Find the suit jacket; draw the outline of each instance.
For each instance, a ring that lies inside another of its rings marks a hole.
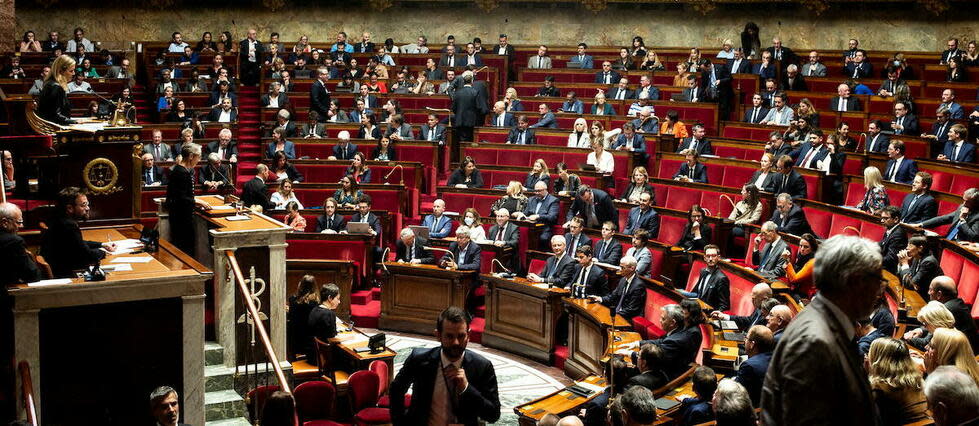
[[[482,123],[486,110],[486,105],[485,101],[480,104],[481,94],[472,86],[465,86],[455,91],[452,96],[452,110],[455,115],[453,122],[454,126],[461,127],[474,127]]]
[[[813,233],[806,216],[801,207],[797,205],[793,205],[788,214],[783,217],[782,212],[776,209],[771,219],[774,222],[778,225],[778,231],[795,235],[800,236],[805,233]]]
[[[445,142],[445,125],[437,124],[434,130],[435,132],[433,140],[429,138],[429,134],[431,129],[428,124],[424,124],[420,126],[421,132],[418,136],[418,139],[427,141],[430,140],[437,141],[443,143]]]
[[[651,391],[658,389],[666,385],[670,381],[665,372],[658,370],[649,370],[630,378],[626,388],[636,385],[645,387]],[[643,299],[645,295],[643,292]]]
[[[753,114],[755,108],[751,107],[746,107],[743,122],[756,124],[762,121],[766,117],[768,113],[768,109],[763,106],[759,106],[758,114]]]
[[[802,65],[800,74],[806,76],[812,76],[825,77],[827,73],[827,69],[826,66],[818,62],[814,65],[808,62]]]
[[[552,59],[548,56],[544,56],[534,55],[528,58],[528,67],[532,69],[550,69],[552,66]]]
[[[650,238],[657,238],[660,226],[660,218],[656,211],[651,207],[644,213],[639,206],[631,208],[628,215],[626,228],[622,232],[627,235],[631,235],[640,229],[645,229],[649,234]]]
[[[238,154],[237,144],[232,140],[224,151],[224,155],[221,159],[222,161],[226,160],[230,160],[231,156],[237,156]],[[220,143],[219,141],[213,141],[207,144],[206,153],[202,154],[205,159],[210,153],[219,153]]]
[[[161,143],[159,146],[159,156],[156,155],[155,150],[156,146],[151,142],[143,145],[143,154],[149,153],[154,155],[154,161],[164,161],[171,160],[174,158],[172,150],[169,145],[165,143]]]
[[[711,100],[707,92],[704,88],[698,87],[692,88],[684,88],[678,100],[685,102],[705,102]]]
[[[51,267],[55,278],[75,277],[73,270],[82,269],[104,258],[106,253],[101,250],[101,243],[83,240],[80,228],[76,221],[62,214],[50,219],[45,223],[49,228],[42,233],[42,243],[40,253]]]
[[[734,59],[728,59],[725,66],[731,74],[744,74],[751,73],[752,66],[751,62],[747,59],[742,59],[739,64],[735,68]]]
[[[612,100],[617,99],[619,92],[621,91],[625,92],[624,99],[636,99],[636,91],[629,89],[621,89],[617,87],[612,87],[614,88],[609,89],[607,99]]]
[[[926,299],[928,299],[927,293],[931,282],[937,276],[943,275],[943,271],[935,257],[929,253],[928,255],[916,260],[912,261],[909,268],[898,271],[898,275],[907,286],[916,289]]]
[[[695,166],[692,179],[695,182],[704,183],[708,183],[708,178],[706,172],[706,166],[698,162]],[[689,177],[690,175],[690,169],[688,163],[684,162],[680,166],[679,170],[674,174],[673,178],[675,179],[680,176]]]
[[[609,221],[617,221],[618,214],[611,197],[605,191],[593,188],[592,190],[595,213],[596,218],[599,224]],[[567,211],[566,220],[569,220],[574,217],[579,216],[587,221],[587,213],[585,209],[589,206],[581,198],[577,196],[571,206]]]
[[[285,154],[287,159],[296,159],[295,144],[290,141],[285,141],[282,152]],[[267,145],[265,156],[270,159],[274,157],[275,153],[275,142],[272,142]]]
[[[452,242],[449,247],[449,249],[453,254],[453,258],[457,265],[459,270],[472,270],[479,271],[481,266],[481,248],[477,243],[470,241],[466,248],[465,253],[464,263],[460,263],[459,260],[460,248],[458,242]]]
[[[643,95],[645,92],[650,100],[658,100],[660,93],[658,88],[652,85],[651,85],[647,87],[640,87],[635,91],[635,95],[633,99],[637,99]]]
[[[507,139],[507,143],[515,144],[519,144],[520,138],[520,128],[515,127],[510,130]],[[528,129],[524,131],[526,133],[524,137],[524,144],[528,145],[532,145],[536,144],[535,134],[533,129],[528,128]]]
[[[567,68],[573,68],[590,69],[594,68],[593,56],[585,54],[580,59],[578,55],[574,55],[570,56],[567,62]]]
[[[872,152],[879,153],[886,153],[887,150],[890,143],[890,138],[886,133],[880,132],[875,136],[871,136],[868,134],[867,140],[868,150]]]
[[[807,185],[804,179],[799,173],[794,170],[792,170],[787,177],[783,175],[776,175],[773,179],[773,193],[777,194],[782,193],[789,193],[793,199],[806,198],[807,194]]]
[[[901,210],[901,218],[903,223],[920,223],[933,218],[937,215],[938,204],[934,198],[929,192],[926,192],[919,197],[912,193],[906,195],[902,203]]]
[[[697,298],[719,311],[726,311],[730,309],[730,290],[729,279],[719,267],[712,270],[706,267],[701,269],[693,287],[691,291],[697,294]]]
[[[708,225],[704,223],[701,224],[701,238],[695,240],[690,223],[687,223],[684,227],[680,238],[676,245],[686,250],[696,251],[703,250],[706,245],[712,243],[712,228]]]
[[[277,97],[277,104],[279,108],[284,108],[285,104],[289,102],[288,96],[284,93],[280,92]],[[270,94],[264,94],[261,98],[261,107],[269,107],[271,100]]]
[[[455,169],[452,173],[447,181],[447,186],[453,186],[459,184],[464,184],[469,188],[479,188],[483,187],[484,182],[480,172],[478,169],[473,171],[468,182],[466,182],[466,178],[463,171],[460,169]]]
[[[959,149],[958,155],[953,158],[954,155],[955,145],[952,141],[946,142],[942,153],[951,161],[972,163],[975,159],[975,145],[964,141],[962,145]]]
[[[241,201],[247,207],[258,205],[262,207],[265,212],[271,210],[272,206],[269,200],[268,192],[266,184],[261,178],[255,177],[254,178],[245,183],[242,190]]]
[[[570,233],[565,233],[563,236],[565,240],[566,246],[566,251],[574,257],[578,248],[582,246],[593,246],[592,240],[585,233],[580,233],[576,236]]]
[[[854,62],[847,63],[844,67],[843,74],[848,78],[855,78],[857,79],[868,78],[872,76],[872,65],[867,61],[858,64]]]
[[[371,212],[369,212],[367,216],[367,222],[372,230],[374,230],[377,235],[380,236],[382,232],[381,223],[379,219],[376,215]],[[354,214],[351,218],[350,222],[363,222],[363,218],[359,212]]]
[[[409,262],[411,257],[409,251],[412,250],[413,252],[414,259],[420,260],[422,264],[434,264],[435,260],[434,257],[430,251],[424,249],[423,247],[427,245],[427,241],[416,236],[413,246],[411,247],[406,246],[403,241],[399,238],[396,244],[396,261],[400,261]]]
[[[452,229],[452,219],[446,216],[439,217],[438,226],[435,226],[435,215],[427,215],[421,224],[429,229],[429,238],[444,238],[448,236]]]
[[[840,425],[877,425],[873,401],[867,376],[862,367],[862,359],[852,341],[845,333],[843,323],[854,319],[836,317],[821,294],[817,294],[809,305],[793,319],[786,330],[772,357],[763,387],[761,399],[761,415],[763,424],[826,424],[831,412],[833,420],[829,423]]]
[[[644,282],[640,279],[637,273],[631,281],[627,277],[622,277],[619,282],[616,288],[611,294],[602,297],[601,302],[603,305],[614,311],[612,315],[619,315],[631,321],[635,317],[643,315],[645,307],[646,292]]]
[[[771,244],[771,249],[767,245],[763,248],[752,252],[752,263],[756,265],[756,269],[759,274],[765,278],[771,280],[776,279],[785,275],[788,260],[784,259],[781,255],[787,248],[787,244],[781,237],[775,242]],[[767,254],[767,258],[764,258]]]
[[[358,149],[358,146],[352,143],[348,142],[346,149],[339,143],[332,148],[333,156],[337,158],[337,160],[352,160]]]
[[[883,256],[882,268],[892,273],[896,273],[898,264],[898,253],[907,247],[908,236],[906,231],[900,226],[896,226],[893,230],[885,231],[883,238],[879,243],[881,255]]]
[[[808,87],[802,74],[797,74],[791,83],[790,83],[787,75],[783,76],[780,86],[781,90],[792,91],[808,91]]]
[[[450,57],[454,61],[450,68],[453,68],[463,66],[463,59],[457,55],[453,55],[443,54],[439,61],[439,67],[450,67],[449,63]]]
[[[505,247],[509,247],[516,250],[519,242],[519,227],[516,225],[508,222],[505,226],[502,239]],[[487,239],[496,242],[500,229],[499,225],[493,225],[486,235]]]
[[[413,349],[391,384],[390,392],[391,400],[390,414],[393,425],[424,425],[428,424],[437,371],[441,363],[441,347]],[[479,420],[490,423],[498,421],[501,412],[495,371],[491,362],[482,356],[472,351],[466,351],[463,356],[461,367],[465,372],[469,385],[458,398],[458,404],[453,411],[459,423],[469,426],[476,426]],[[404,397],[410,385],[412,389],[412,404],[406,409],[404,405]]]
[[[152,168],[152,173],[148,173],[150,169],[148,169],[145,167],[142,168],[142,177],[143,185],[148,185],[155,184],[166,185],[166,178],[163,174],[162,168],[154,165]]]
[[[979,241],[979,212],[972,212],[968,215],[964,224],[960,224],[959,218],[962,207],[961,204],[956,210],[947,214],[929,219],[922,222],[922,226],[926,228],[930,228],[946,224],[950,224],[949,232],[957,228],[958,230],[955,239],[966,241]]]
[[[622,76],[617,72],[611,69],[608,73],[609,81],[608,85],[614,85],[618,83]],[[605,84],[605,71],[598,71],[595,75],[594,83],[599,84]]]
[[[576,263],[572,255],[566,253],[561,258],[559,262],[555,256],[549,257],[545,263],[545,267],[539,275],[543,280],[543,282],[549,284],[553,287],[564,287],[572,281]]]
[[[764,352],[749,357],[739,366],[735,380],[746,388],[754,406],[759,405],[762,390],[765,379],[773,354],[772,352]]]
[[[39,281],[41,278],[41,274],[37,265],[33,258],[28,253],[25,241],[18,235],[14,233],[4,232],[0,234],[0,266],[5,273],[0,275],[0,284],[7,285],[18,283],[27,283]]]
[[[713,155],[714,153],[712,146],[709,140],[705,138],[697,141],[696,152],[697,150],[698,155]],[[683,139],[678,148],[676,152],[679,153],[691,146],[693,138],[692,137],[688,137]]]
[[[918,171],[917,165],[915,161],[905,157],[901,162],[893,181],[907,184],[911,184]],[[889,181],[892,173],[892,169],[896,162],[894,159],[888,159],[884,172],[883,178]]]
[[[919,122],[917,118],[914,114],[908,113],[903,118],[903,123],[901,123],[903,130],[893,130],[894,134],[902,134],[907,135],[916,136],[920,135],[919,126]],[[895,117],[892,121],[897,122],[898,118]]]
[[[573,288],[575,284],[581,284],[585,286],[584,293],[589,296],[605,296],[608,292],[608,281],[604,269],[596,265],[591,265],[586,275],[583,275],[584,265],[576,264],[570,281],[566,283],[565,288],[572,291],[572,296],[577,291]]]
[[[372,42],[362,42],[353,45],[356,52],[363,53],[371,53],[375,52],[375,44]]]
[[[512,61],[515,56],[515,50],[513,45],[507,44],[504,49],[505,55]],[[501,45],[497,44],[487,53],[494,54],[499,54],[500,49]]]
[[[319,122],[325,122],[329,119],[330,101],[330,94],[326,87],[318,81],[316,81],[311,85],[310,94],[310,109],[319,113]]]
[[[755,309],[751,315],[745,316],[731,315],[729,320],[736,324],[739,330],[745,332],[751,327],[755,325],[766,325],[766,318],[759,309]]]
[[[500,126],[498,122],[499,118],[499,115],[495,114],[492,115],[489,123],[490,126],[498,127],[507,127],[511,128],[515,127],[517,123],[515,116],[511,113],[503,112],[503,122],[502,126]]]
[[[330,229],[336,232],[340,232],[346,229],[346,221],[344,216],[334,212],[332,224],[330,223],[328,218],[324,215],[318,216],[317,221],[316,232],[320,233],[325,230]],[[398,241],[400,242],[400,238]]]
[[[222,108],[212,108],[208,118],[210,121],[217,122],[220,120],[222,112]],[[229,116],[230,122],[237,122],[238,113],[236,108],[232,108],[229,112]]]
[[[317,137],[321,138],[326,137],[326,131],[325,124],[317,122],[316,124],[312,125],[308,123],[304,123],[302,129],[301,133],[299,136],[304,138],[308,136],[311,137],[315,134]]]
[[[773,171],[768,173],[760,189],[766,192],[774,192],[775,182],[775,178],[781,175]],[[752,184],[756,182],[761,174],[761,170],[756,170],[748,181],[747,183],[751,183]]]
[[[695,361],[702,344],[702,334],[699,326],[694,326],[674,330],[663,337],[658,339],[640,341],[640,347],[644,344],[651,343],[655,344],[663,350],[663,356],[661,364],[669,379],[672,380],[678,377],[689,368],[689,365]]]
[[[817,162],[822,161],[829,153],[829,151],[823,144],[818,147],[814,147],[808,142],[806,142],[801,145],[800,151],[795,164],[796,167],[811,168],[816,168]],[[808,154],[813,148],[818,149],[807,164],[801,164]]]
[[[611,238],[608,243],[603,239],[599,239],[594,243],[593,250],[595,260],[602,263],[618,266],[623,254],[623,249],[621,244],[614,238]]]
[[[846,111],[861,111],[861,106],[859,100],[852,96],[848,96],[845,101],[846,107]],[[841,111],[839,108],[840,98],[839,96],[835,96],[829,101],[829,106],[831,111]]]
[[[557,128],[557,124],[555,114],[552,112],[547,112],[540,118],[538,122],[529,126],[531,128]]]
[[[955,321],[955,328],[962,332],[969,340],[974,352],[979,344],[979,334],[975,323],[970,312],[970,306],[965,303],[962,298],[954,298],[943,303],[952,314]]]
[[[771,54],[771,58],[773,62],[777,60],[781,61],[783,70],[788,64],[797,63],[797,57],[793,50],[784,46],[780,47],[780,56],[776,54],[774,45],[769,47],[764,50]]]

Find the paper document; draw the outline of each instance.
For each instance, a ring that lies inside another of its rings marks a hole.
[[[577,382],[574,384],[580,387],[588,389],[594,392],[595,393],[600,393],[604,391],[606,387],[593,384],[585,382]]]
[[[133,271],[132,265],[128,263],[115,263],[117,264],[103,265],[100,267],[105,271],[110,272],[108,271],[114,272]]]
[[[42,280],[37,282],[31,283],[27,283],[28,287],[38,287],[52,285],[56,285],[71,284],[71,278],[62,278],[60,279],[56,279]]]
[[[545,289],[545,290],[549,288],[549,285],[546,283],[535,283],[537,284],[533,284],[533,286],[538,288]]]
[[[229,216],[225,218],[226,220],[231,221],[241,221],[248,220],[252,219],[248,216],[240,215],[237,215],[233,216]]]
[[[153,257],[149,256],[144,257],[119,257],[112,260],[111,263],[147,263],[153,260]]]
[[[209,208],[212,210],[216,210],[220,211],[227,210],[233,210],[235,206],[227,205],[214,205]]]

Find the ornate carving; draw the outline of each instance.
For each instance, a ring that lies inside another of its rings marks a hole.
[[[281,8],[285,6],[285,0],[262,0],[262,4],[269,10],[274,12]]]
[[[607,8],[607,0],[582,0],[582,4],[583,4],[585,8],[595,13],[601,12]]]
[[[925,9],[931,12],[937,16],[942,14],[946,12],[949,8],[949,0],[921,0],[921,4],[923,5]]]
[[[87,188],[91,193],[99,195],[109,194],[121,191],[123,189],[116,185],[119,178],[119,172],[117,166],[109,159],[100,157],[94,159],[87,163],[83,170],[83,180]]]
[[[689,0],[688,3],[697,11],[704,15],[708,14],[710,12],[716,8],[716,6],[712,0]]]
[[[485,12],[490,12],[495,9],[499,7],[499,0],[475,0],[476,5]]]

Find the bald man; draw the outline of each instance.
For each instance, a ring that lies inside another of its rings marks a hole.
[[[931,281],[928,292],[930,299],[943,303],[947,309],[951,312],[955,321],[955,328],[963,332],[969,340],[974,352],[979,351],[979,334],[977,331],[976,325],[971,315],[969,306],[958,295],[955,281],[951,278],[945,275],[936,277]]]
[[[504,127],[511,128],[517,125],[515,116],[512,113],[506,112],[505,102],[501,101],[497,101],[493,107],[493,113],[489,125],[493,127]]]
[[[753,313],[747,316],[729,315],[716,310],[711,313],[711,318],[727,321],[734,321],[740,331],[747,331],[752,325],[765,325],[766,318],[761,309],[762,303],[766,300],[772,297],[773,292],[770,286],[766,283],[758,283],[752,288],[751,299],[754,309]]]
[[[443,215],[446,207],[444,200],[440,199],[436,199],[433,203],[432,209],[433,213],[424,218],[422,225],[429,229],[429,239],[443,238],[447,237],[450,233],[452,229],[452,219]],[[480,226],[480,224],[467,225],[468,226]]]
[[[768,329],[772,331],[775,342],[777,344],[785,329],[791,321],[794,315],[787,305],[777,305],[771,309],[766,319],[767,321],[766,325]]]

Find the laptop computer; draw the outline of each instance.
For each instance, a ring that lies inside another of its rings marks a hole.
[[[346,228],[347,233],[352,234],[369,234],[371,230],[370,224],[361,222],[348,222]]]
[[[430,230],[428,227],[419,225],[412,225],[408,227],[414,232],[416,237],[419,237],[425,240],[429,240]]]

